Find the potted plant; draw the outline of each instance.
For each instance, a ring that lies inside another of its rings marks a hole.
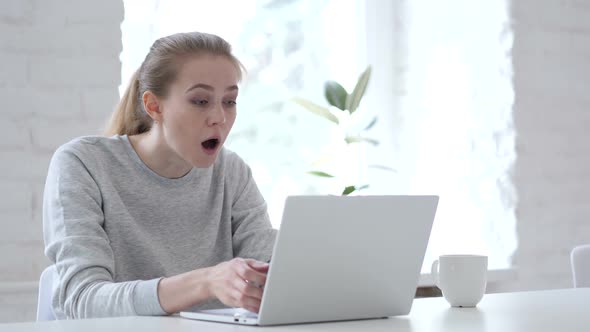
[[[330,122],[339,127],[343,137],[342,138],[347,145],[360,144],[368,144],[374,146],[378,145],[379,141],[373,138],[367,136],[368,131],[377,123],[377,117],[372,118],[367,125],[358,130],[351,132],[351,128],[355,128],[355,123],[361,118],[359,114],[361,102],[366,91],[371,74],[371,68],[369,65],[362,73],[358,79],[354,88],[350,93],[338,82],[330,80],[324,84],[324,95],[327,102],[330,106],[327,107],[319,105],[307,99],[299,97],[294,98],[294,101],[309,111]],[[368,188],[369,184],[356,185],[347,183],[340,194],[345,195]],[[313,170],[308,172],[311,175],[324,178],[333,178],[336,176],[331,173],[323,170]],[[375,167],[387,170],[392,170],[391,168],[379,165],[371,165]]]

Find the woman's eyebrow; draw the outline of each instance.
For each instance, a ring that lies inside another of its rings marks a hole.
[[[185,92],[186,93],[187,93],[192,90],[197,88],[201,88],[207,90],[212,91],[215,89],[211,86],[206,84],[200,83],[198,83],[188,88]]]
[[[192,90],[197,88],[201,88],[210,91],[214,91],[214,89],[212,86],[202,83],[198,83],[188,88],[185,92],[186,93],[187,93]],[[230,91],[239,90],[238,86],[236,85],[231,85],[224,90],[226,91]]]

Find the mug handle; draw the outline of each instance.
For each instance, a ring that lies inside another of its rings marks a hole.
[[[439,260],[437,259],[432,263],[431,270],[431,275],[433,279],[435,286],[439,287]]]

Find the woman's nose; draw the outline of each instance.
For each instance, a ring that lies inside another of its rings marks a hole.
[[[213,108],[208,121],[210,126],[222,124],[224,124],[226,121],[225,111],[224,110],[223,105],[219,104],[214,109]]]

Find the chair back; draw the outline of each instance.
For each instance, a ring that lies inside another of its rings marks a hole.
[[[586,287],[590,287],[590,245],[581,245],[573,249],[571,253],[571,264],[573,277],[573,281],[574,287],[579,288]]]
[[[52,298],[54,286],[58,279],[56,270],[55,265],[51,265],[45,269],[42,273],[40,277],[39,286],[38,301],[37,312],[37,321],[50,321],[56,319],[53,311],[52,304]]]

